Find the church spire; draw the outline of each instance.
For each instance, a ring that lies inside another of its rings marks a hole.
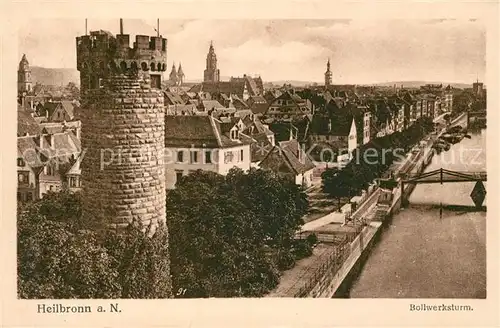
[[[177,69],[176,71],[175,63],[173,63],[171,71],[169,75],[169,80],[171,84],[177,84],[178,80]]]
[[[204,72],[204,82],[219,82],[220,78],[220,73],[218,68],[217,70],[217,58],[213,45],[213,41],[210,41],[210,45],[208,53],[206,59],[206,68]]]
[[[32,91],[31,71],[28,60],[27,59],[25,54],[24,53],[20,62],[19,61],[18,73],[18,77],[17,81],[18,87],[18,92],[21,93],[28,92],[28,93]]]
[[[183,72],[181,63],[179,61],[179,66],[177,74],[178,82],[180,86],[181,84],[182,86],[183,82],[185,75]]]
[[[330,68],[330,58],[328,58],[327,63],[327,69],[324,75],[325,77],[325,87],[327,87],[331,85],[332,83],[332,75],[333,75]]]

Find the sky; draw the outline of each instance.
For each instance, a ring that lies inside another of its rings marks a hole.
[[[221,76],[259,75],[266,81],[296,80],[323,83],[328,58],[330,59],[334,83],[369,83],[399,81],[434,81],[470,83],[477,78],[484,81],[486,66],[486,37],[484,25],[478,20],[268,20],[172,20],[160,19],[160,33],[168,39],[167,57],[169,74],[173,62],[177,65],[181,62],[187,80],[202,80],[210,40],[214,44]],[[31,65],[55,68],[76,68],[76,47],[75,37],[85,33],[85,21],[72,19],[51,19],[47,20],[33,20],[19,29],[19,60],[24,52]],[[155,35],[156,19],[140,20],[124,19],[124,32],[134,39],[136,34]],[[88,19],[88,31],[101,29],[119,33],[119,20],[106,20]]]

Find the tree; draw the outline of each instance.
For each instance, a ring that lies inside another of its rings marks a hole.
[[[175,190],[170,191],[167,198],[167,222],[170,234],[171,256],[171,266],[174,290],[186,289],[185,297],[215,297],[260,296],[275,286],[278,281],[279,272],[276,263],[270,255],[277,251],[290,250],[293,236],[302,223],[301,217],[306,213],[308,204],[304,193],[299,187],[267,171],[253,169],[247,173],[233,168],[226,177],[212,172],[197,171],[183,178],[177,185]]]
[[[65,222],[47,220],[41,215],[34,216],[27,214],[21,214],[18,218],[18,233],[17,237],[18,249],[18,288],[19,298],[112,298],[120,297],[121,288],[117,281],[118,273],[113,267],[114,259],[107,254],[106,249],[96,243],[96,237],[94,233],[86,231],[74,232]]]
[[[169,266],[167,228],[160,225],[151,237],[152,231],[132,224],[123,231],[99,230],[93,220],[82,219],[81,209],[81,195],[65,191],[58,193],[47,193],[44,198],[26,206],[18,207],[18,293],[21,298],[162,298],[169,297],[171,292],[171,281]]]
[[[351,194],[351,189],[350,182],[341,171],[336,168],[331,168],[325,170],[322,174],[322,186],[323,192],[328,193],[332,197],[337,199],[338,203],[338,210],[340,210],[341,203],[341,199],[347,197]]]

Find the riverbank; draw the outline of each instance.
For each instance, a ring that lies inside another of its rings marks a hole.
[[[374,246],[358,270],[352,274],[351,281],[345,284],[341,297],[358,298],[486,298],[486,212],[475,210],[470,194],[475,182],[462,183],[419,185],[409,195],[409,205],[389,218]],[[425,171],[431,171],[442,167],[450,170],[465,171],[486,171],[486,152],[474,153],[475,161],[469,160],[466,152],[463,161],[451,160],[465,149],[486,149],[486,130],[471,133],[472,137],[452,146],[450,150],[433,157]]]
[[[377,204],[381,191],[377,186],[372,186],[362,195],[354,213],[332,212],[318,219],[306,223],[299,234],[299,238],[305,238],[311,234],[315,234],[321,244],[313,250],[313,255],[306,259],[298,261],[295,267],[284,272],[280,280],[280,284],[273,291],[266,296],[271,297],[332,297],[341,284],[348,278],[353,268],[367,252],[371,247],[377,235],[380,231],[387,213],[387,208],[383,209]],[[428,157],[432,152],[433,138],[427,136],[424,143],[419,143],[419,152],[410,151],[402,161],[397,163],[390,169],[392,174],[407,173],[418,163],[423,161],[428,163]],[[348,225],[345,221],[346,213],[352,219]],[[398,196],[393,197],[397,202]]]

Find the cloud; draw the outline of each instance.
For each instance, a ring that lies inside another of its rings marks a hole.
[[[466,81],[485,74],[485,29],[481,21],[459,20],[426,20],[406,19],[402,20],[160,20],[160,29],[163,36],[168,38],[168,67],[174,62],[181,62],[188,80],[202,78],[210,40],[214,41],[219,67],[223,76],[260,73],[264,79],[285,79],[322,81],[327,57],[331,58],[334,75],[339,83],[360,83],[391,79],[414,79]],[[75,37],[84,33],[84,21],[68,19],[32,20],[19,31],[19,58],[24,52],[32,64],[48,67],[76,67]],[[155,35],[156,19],[138,20],[125,19],[125,33]],[[102,20],[90,19],[89,30],[102,29],[117,33],[119,28],[118,20]]]

